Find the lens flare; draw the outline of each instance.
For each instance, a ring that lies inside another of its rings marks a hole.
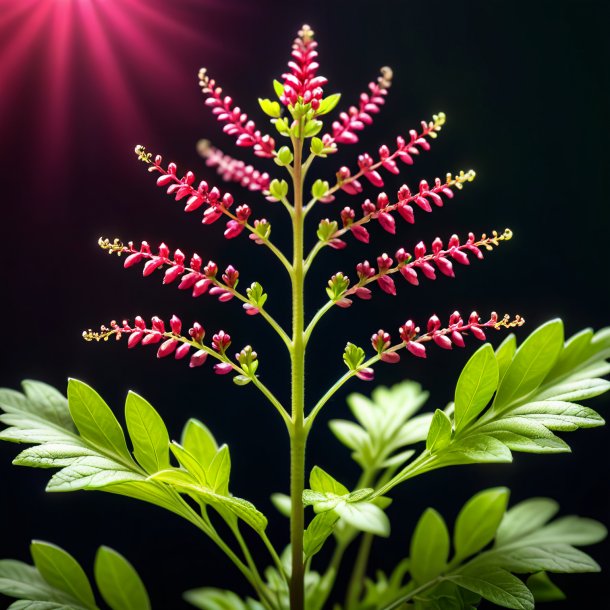
[[[152,97],[156,105],[175,98],[194,82],[193,66],[184,60],[184,53],[210,54],[218,51],[219,45],[189,18],[183,0],[175,0],[171,3],[155,0],[0,0],[0,137],[4,143],[16,144],[25,140],[36,142],[37,153],[57,161],[84,131],[92,133],[92,124],[122,145],[128,138],[130,146],[153,130],[148,109]]]

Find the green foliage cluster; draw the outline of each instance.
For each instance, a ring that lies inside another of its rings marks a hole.
[[[474,353],[460,374],[453,402],[443,409],[420,413],[429,397],[414,381],[374,390],[371,397],[353,393],[347,400],[356,421],[332,420],[330,426],[337,439],[349,449],[362,474],[352,490],[318,465],[312,468],[302,504],[314,510],[303,537],[306,572],[305,587],[307,610],[323,609],[331,593],[344,552],[359,537],[361,542],[344,610],[406,609],[455,610],[476,608],[483,598],[501,607],[529,610],[536,602],[563,596],[546,573],[599,571],[597,563],[576,547],[596,543],[605,536],[605,527],[591,520],[577,517],[554,518],[559,506],[548,498],[532,498],[507,509],[509,493],[504,487],[476,493],[461,509],[451,534],[442,516],[433,507],[425,510],[411,537],[409,555],[388,575],[381,572],[365,581],[366,561],[374,537],[388,537],[391,525],[385,510],[391,501],[387,494],[396,486],[416,476],[446,466],[512,461],[514,452],[555,453],[570,451],[567,443],[555,434],[603,425],[600,414],[580,403],[610,390],[610,383],[602,377],[610,372],[610,328],[594,333],[588,329],[564,341],[562,322],[554,320],[535,330],[519,347],[511,334],[495,351],[487,344]],[[31,445],[16,455],[16,465],[56,469],[47,486],[48,492],[99,490],[147,501],[187,519],[226,552],[256,591],[260,600],[242,600],[233,593],[207,588],[186,592],[185,599],[203,610],[253,610],[289,608],[290,549],[279,556],[265,533],[268,520],[253,504],[230,493],[231,458],[227,445],[219,445],[204,423],[188,420],[178,443],[172,441],[160,414],[142,397],[129,392],[124,406],[125,430],[99,394],[85,383],[71,379],[66,396],[40,381],[24,381],[23,392],[0,389],[0,420],[7,426],[0,434],[2,440]],[[32,545],[33,567],[10,559],[0,562],[0,593],[17,598],[10,610],[77,610],[98,608],[89,581],[76,561],[61,548],[36,541]],[[113,610],[145,610],[150,607],[145,589],[131,565],[117,553],[102,546],[96,557],[95,578],[102,597]],[[239,529],[243,524],[252,529],[270,553],[271,564],[261,575]],[[312,571],[314,556],[332,539],[335,553],[325,571]],[[283,514],[290,514],[290,497],[274,493],[273,502]],[[231,545],[221,537],[213,521],[220,517],[234,537]]]

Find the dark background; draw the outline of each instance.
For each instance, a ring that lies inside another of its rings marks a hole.
[[[266,130],[255,98],[272,96],[271,79],[282,73],[296,29],[305,21],[315,30],[328,92],[343,92],[343,106],[350,104],[384,64],[395,68],[395,80],[385,109],[357,144],[315,169],[325,178],[364,150],[372,151],[442,109],[449,118],[431,151],[386,184],[388,189],[472,166],[478,178],[442,210],[419,218],[414,228],[401,223],[396,239],[376,228],[371,247],[352,242],[344,253],[324,252],[310,281],[309,314],[324,301],[323,284],[335,270],[352,271],[355,262],[423,239],[512,227],[516,237],[482,262],[458,270],[455,281],[444,278],[414,288],[402,283],[397,299],[378,292],[373,301],[331,313],[320,326],[310,354],[308,395],[313,402],[342,371],[341,349],[347,339],[363,345],[380,326],[392,331],[408,317],[424,322],[434,312],[445,320],[454,309],[519,313],[527,319],[521,338],[546,319],[561,315],[569,335],[586,326],[601,327],[610,322],[607,257],[608,213],[608,1],[503,2],[339,1],[292,3],[275,1],[147,0],[147,14],[136,12],[138,1],[98,3],[101,31],[73,17],[67,28],[58,11],[27,40],[28,22],[43,4],[95,4],[95,0],[25,2],[17,16],[15,0],[0,2],[0,156],[3,250],[1,384],[16,388],[22,378],[40,379],[64,389],[68,375],[92,383],[121,417],[122,402],[129,387],[147,397],[161,412],[174,439],[189,416],[200,417],[233,452],[232,492],[253,502],[273,519],[269,534],[279,548],[286,542],[287,525],[269,504],[269,493],[287,490],[288,448],[280,420],[251,387],[238,388],[206,367],[191,372],[185,363],[156,360],[153,349],[126,350],[126,344],[86,344],[80,331],[115,318],[179,314],[186,323],[198,318],[210,331],[225,327],[239,346],[252,342],[261,357],[260,377],[283,397],[289,389],[283,345],[269,334],[262,319],[245,317],[235,303],[223,305],[206,296],[197,300],[161,284],[160,274],[146,280],[97,249],[99,235],[168,244],[241,269],[244,285],[259,279],[269,293],[268,309],[287,323],[286,278],[267,252],[254,249],[245,237],[229,242],[222,239],[220,224],[205,228],[158,189],[131,151],[138,142],[217,183],[195,152],[195,141],[205,135],[226,151],[272,171],[275,167],[235,148],[203,105],[195,74],[205,64],[233,97]],[[2,556],[29,560],[27,542],[36,537],[62,545],[88,567],[100,543],[115,547],[135,564],[150,590],[155,608],[182,608],[181,591],[198,586],[219,586],[247,592],[230,563],[191,526],[155,507],[101,493],[44,494],[49,472],[11,467],[17,446],[0,446]],[[513,502],[538,494],[559,499],[564,514],[577,513],[609,523],[608,430],[595,429],[566,436],[574,455],[532,456],[517,454],[513,465],[464,467],[428,474],[393,492],[392,541],[374,546],[372,565],[385,569],[408,552],[409,534],[425,506],[435,506],[452,522],[461,503],[482,487],[509,485]],[[428,409],[450,401],[456,376],[474,347],[472,340],[464,353],[430,349],[427,362],[405,357],[400,365],[378,367],[376,384],[415,378],[432,391]],[[355,382],[328,404],[311,438],[308,466],[319,464],[350,485],[357,475],[348,455],[327,430],[326,420],[348,415],[343,398],[348,391],[369,392],[375,385]],[[604,607],[604,575],[557,576],[569,599],[557,608]],[[287,246],[279,221],[282,210],[234,186],[237,199],[251,202],[255,214],[274,220],[274,238]],[[335,218],[343,205],[360,203],[345,196],[319,213]],[[605,569],[610,568],[608,543],[590,549]],[[110,27],[105,10],[125,19],[125,28]],[[98,32],[104,32],[106,59],[100,61]],[[592,402],[604,412],[607,398]],[[61,39],[65,53],[53,54]]]

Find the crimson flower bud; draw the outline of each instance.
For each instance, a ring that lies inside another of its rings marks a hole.
[[[203,350],[199,350],[192,355],[190,359],[189,366],[190,368],[194,368],[200,366],[204,364],[207,358],[208,354]]]
[[[176,350],[174,356],[176,360],[179,360],[183,358],[187,355],[190,350],[191,346],[187,343],[182,343]]]
[[[189,334],[196,343],[202,343],[203,339],[205,335],[205,331],[199,322],[194,322],[192,327],[189,330]]]
[[[174,314],[170,320],[170,326],[171,330],[175,335],[179,335],[181,334],[182,324],[181,320],[176,316]]]
[[[161,344],[157,352],[157,358],[162,358],[171,355],[175,351],[177,347],[179,342],[174,339],[168,339]]]
[[[214,365],[214,372],[219,375],[224,375],[230,373],[233,369],[232,365],[229,363],[218,363]]]

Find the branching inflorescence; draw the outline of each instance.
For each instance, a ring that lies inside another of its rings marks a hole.
[[[290,593],[294,608],[302,608],[302,546],[303,512],[298,506],[303,488],[303,455],[306,437],[316,415],[338,389],[353,376],[371,381],[376,362],[397,363],[403,350],[417,357],[426,357],[426,344],[431,342],[444,349],[464,346],[467,335],[484,341],[486,329],[510,328],[524,323],[520,316],[499,318],[495,312],[484,323],[475,311],[465,320],[455,311],[444,327],[437,315],[431,315],[424,333],[411,319],[398,326],[399,343],[393,344],[389,333],[380,328],[371,338],[373,354],[368,358],[364,349],[348,341],[343,357],[348,372],[307,412],[304,390],[305,348],[319,320],[335,305],[343,308],[352,305],[353,297],[370,300],[372,284],[391,295],[396,295],[395,277],[402,276],[410,285],[417,286],[422,276],[433,281],[439,273],[454,278],[454,264],[470,265],[470,257],[483,258],[482,250],[490,250],[513,236],[509,229],[476,238],[472,232],[463,243],[455,234],[446,243],[437,236],[429,249],[422,240],[410,251],[400,247],[393,257],[383,252],[372,265],[367,259],[357,264],[354,279],[339,270],[333,274],[326,289],[329,300],[306,324],[303,309],[304,279],[318,253],[325,247],[345,249],[347,233],[367,245],[371,239],[368,226],[375,222],[392,235],[397,232],[396,216],[413,225],[417,209],[430,214],[476,176],[472,170],[429,182],[422,180],[414,191],[403,183],[392,198],[383,191],[362,201],[359,214],[342,199],[361,195],[367,183],[374,188],[384,187],[383,171],[393,177],[401,173],[401,165],[410,166],[422,151],[428,151],[447,119],[442,111],[396,140],[392,146],[381,145],[374,156],[364,152],[357,156],[355,170],[344,166],[335,171],[334,182],[318,179],[312,183],[310,201],[304,202],[304,181],[314,160],[331,156],[342,146],[358,143],[358,133],[371,124],[385,103],[394,76],[391,69],[383,66],[379,78],[368,85],[368,91],[331,123],[330,131],[318,137],[323,127],[322,116],[334,110],[341,96],[324,94],[327,79],[319,74],[318,53],[313,31],[305,24],[294,41],[288,69],[274,85],[278,100],[259,99],[259,104],[286,145],[277,146],[274,137],[264,135],[203,68],[198,77],[207,105],[238,146],[252,148],[255,155],[286,169],[292,184],[292,194],[288,183],[226,154],[205,140],[197,146],[208,167],[215,168],[222,179],[260,193],[270,202],[281,202],[290,214],[293,230],[293,255],[284,254],[271,240],[271,224],[264,218],[253,219],[250,204],[235,204],[234,196],[203,180],[198,182],[191,170],[180,174],[176,164],[147,152],[143,146],[136,147],[136,154],[157,177],[157,185],[185,205],[185,213],[203,209],[202,223],[209,226],[225,216],[224,236],[230,240],[246,232],[254,243],[267,246],[288,272],[292,285],[293,329],[285,330],[266,309],[267,295],[258,282],[252,282],[244,293],[239,290],[240,273],[230,264],[221,272],[217,264],[195,253],[188,258],[180,248],[173,252],[163,243],[154,252],[146,241],[137,248],[134,243],[99,239],[102,249],[124,257],[124,268],[141,265],[144,277],[163,270],[163,282],[198,297],[207,293],[224,302],[238,299],[248,315],[261,315],[278,334],[289,350],[292,366],[292,404],[283,406],[258,378],[258,356],[249,345],[232,358],[227,351],[232,339],[225,331],[218,331],[207,346],[203,326],[196,322],[183,336],[180,318],[172,317],[168,329],[162,320],[154,316],[149,327],[139,316],[133,324],[112,322],[97,332],[87,331],[83,336],[88,340],[128,337],[128,346],[158,344],[157,357],[189,358],[191,368],[199,367],[210,357],[218,361],[213,367],[217,374],[232,374],[240,386],[254,381],[284,417],[294,446],[292,468],[292,577]],[[334,204],[339,201],[337,220],[320,219],[312,248],[305,252],[305,218],[319,204]]]
[[[286,173],[286,180],[229,155],[202,139],[197,151],[221,179],[286,210],[292,229],[292,252],[286,252],[273,240],[271,222],[247,203],[138,145],[135,154],[156,177],[156,184],[208,226],[223,220],[226,240],[246,236],[285,270],[291,283],[290,298],[272,298],[258,281],[245,281],[237,267],[185,249],[100,237],[99,248],[122,261],[129,274],[139,271],[198,299],[205,294],[230,307],[240,306],[253,323],[264,321],[283,342],[290,360],[289,401],[271,388],[283,381],[250,344],[235,350],[233,329],[206,333],[207,321],[183,324],[179,316],[125,319],[82,333],[86,341],[122,341],[195,369],[211,364],[214,374],[230,377],[237,386],[254,386],[283,419],[290,441],[290,495],[272,494],[273,503],[290,521],[290,540],[281,554],[266,535],[267,517],[250,502],[230,492],[231,458],[227,444],[219,444],[204,423],[189,419],[178,442],[173,441],[159,413],[142,397],[130,391],[125,402],[125,429],[95,389],[78,380],[70,379],[66,397],[43,383],[24,381],[22,393],[0,388],[0,440],[31,444],[14,459],[17,465],[59,468],[48,483],[48,491],[102,490],[155,504],[187,520],[215,543],[251,585],[257,598],[243,601],[232,592],[207,587],[187,592],[184,598],[203,610],[322,610],[330,605],[338,610],[474,610],[483,599],[506,608],[533,610],[536,599],[559,599],[562,595],[545,573],[599,571],[595,560],[574,547],[603,540],[606,528],[591,520],[570,517],[551,521],[558,507],[550,499],[534,498],[507,510],[508,489],[496,488],[480,492],[465,503],[456,520],[452,542],[443,517],[428,507],[411,537],[410,555],[390,573],[365,578],[373,538],[390,535],[389,493],[399,484],[441,467],[480,463],[510,463],[514,452],[555,453],[570,451],[566,442],[554,433],[603,425],[601,415],[577,403],[610,390],[610,329],[582,331],[565,341],[562,321],[553,319],[536,330],[519,346],[511,333],[495,351],[488,342],[473,353],[460,374],[452,401],[443,409],[417,414],[429,395],[409,380],[390,388],[376,388],[370,398],[354,393],[347,400],[357,422],[333,419],[330,430],[350,450],[362,473],[352,490],[316,465],[305,482],[307,441],[318,414],[353,377],[370,383],[380,363],[400,366],[433,353],[486,341],[490,332],[522,326],[521,315],[431,314],[424,324],[401,316],[392,335],[385,321],[363,331],[366,348],[347,340],[342,356],[344,371],[315,401],[306,385],[306,352],[320,320],[333,309],[355,306],[355,301],[397,295],[400,282],[416,288],[422,281],[455,277],[457,266],[466,266],[513,238],[511,230],[433,238],[431,242],[406,237],[397,251],[382,246],[354,264],[355,272],[335,270],[325,286],[326,300],[308,320],[304,308],[306,278],[320,253],[374,242],[376,227],[394,236],[426,213],[439,210],[476,176],[471,169],[417,184],[385,185],[431,146],[447,119],[441,112],[373,154],[360,153],[352,164],[329,171],[330,179],[307,180],[312,165],[359,141],[359,134],[384,107],[394,73],[386,66],[354,105],[340,113],[323,135],[323,117],[337,106],[341,95],[325,93],[329,81],[319,74],[318,52],[313,30],[304,24],[294,41],[287,69],[273,84],[277,100],[258,99],[279,141],[262,132],[202,68],[198,78],[208,106],[238,147],[251,148],[260,163],[272,162]],[[87,577],[74,558],[56,546],[35,541],[31,547],[34,566],[0,560],[0,592],[20,599],[11,608],[99,609]],[[102,546],[95,563],[96,584],[112,610],[151,610],[148,596],[132,566],[117,553]],[[343,606],[330,597],[349,545],[360,538]],[[247,525],[268,553],[268,565],[261,571],[240,529]],[[311,568],[324,544],[334,539],[334,550],[323,572]],[[286,329],[274,315],[284,303],[290,303],[291,327]],[[312,507],[315,516],[305,520],[305,507]]]
[[[355,274],[335,270],[326,286],[327,301],[306,321],[304,308],[305,277],[322,250],[349,247],[350,236],[367,245],[377,224],[392,236],[401,230],[397,219],[412,225],[420,214],[440,209],[476,175],[471,170],[419,182],[415,189],[405,184],[366,196],[365,189],[382,189],[388,180],[428,150],[447,120],[441,111],[405,136],[399,135],[391,145],[382,144],[375,154],[359,153],[352,165],[335,168],[331,179],[312,180],[309,196],[304,184],[313,163],[333,156],[343,146],[359,143],[359,133],[369,126],[386,102],[394,72],[384,66],[355,104],[340,113],[320,137],[323,129],[323,116],[333,111],[341,99],[339,94],[326,94],[327,79],[319,74],[317,43],[309,26],[302,27],[292,45],[292,54],[286,71],[273,85],[278,100],[258,99],[260,108],[269,118],[279,143],[270,135],[264,134],[204,69],[198,73],[204,101],[238,147],[251,148],[262,164],[271,160],[286,171],[288,180],[274,177],[271,169],[261,169],[234,158],[204,139],[197,144],[206,166],[229,182],[260,195],[269,205],[280,203],[286,209],[292,226],[292,253],[285,253],[271,238],[271,223],[264,217],[253,218],[253,206],[138,145],[135,154],[157,176],[156,185],[183,204],[185,213],[199,212],[203,225],[224,221],[224,238],[233,239],[245,233],[254,244],[263,245],[287,271],[291,283],[291,329],[285,329],[266,306],[274,303],[257,280],[250,282],[244,291],[241,274],[234,265],[220,266],[198,254],[171,249],[163,242],[155,250],[145,240],[138,246],[133,241],[99,238],[100,248],[124,260],[124,268],[141,268],[143,276],[161,275],[163,284],[171,284],[195,298],[209,294],[222,303],[237,302],[247,315],[262,318],[286,345],[291,364],[290,403],[280,402],[261,376],[268,380],[273,376],[261,366],[259,356],[249,344],[233,354],[232,337],[224,329],[207,336],[202,323],[195,322],[186,331],[177,315],[168,321],[153,316],[149,324],[140,316],[82,334],[88,342],[126,339],[129,348],[155,346],[157,357],[188,362],[190,368],[199,368],[210,359],[217,375],[231,375],[237,385],[253,384],[279,412],[291,438],[290,496],[280,502],[290,517],[290,570],[264,534],[266,518],[247,502],[235,498],[228,491],[228,470],[220,475],[229,451],[218,447],[208,432],[197,431],[212,454],[201,451],[185,433],[184,445],[171,445],[181,467],[150,471],[146,483],[170,485],[173,494],[170,504],[174,511],[187,517],[215,541],[253,585],[265,610],[303,610],[307,594],[320,609],[328,597],[340,559],[358,530],[366,532],[346,599],[346,610],[360,609],[358,600],[372,534],[387,535],[383,493],[416,474],[448,464],[509,460],[511,450],[524,450],[522,423],[498,430],[499,412],[493,407],[479,420],[476,418],[498,387],[500,397],[504,381],[498,370],[516,360],[514,338],[504,343],[492,361],[487,346],[478,351],[466,367],[478,367],[473,391],[466,401],[456,394],[455,406],[425,417],[425,430],[384,441],[375,453],[375,439],[364,439],[377,415],[367,414],[362,404],[354,411],[367,422],[359,432],[353,424],[335,423],[333,430],[366,467],[356,490],[352,492],[316,466],[305,490],[305,445],[316,416],[347,381],[355,377],[366,382],[374,378],[374,365],[399,363],[403,354],[426,359],[428,345],[448,350],[465,347],[467,338],[486,341],[488,331],[522,326],[524,318],[491,313],[486,320],[475,311],[466,318],[454,310],[443,323],[435,313],[421,327],[411,319],[397,321],[397,340],[382,328],[370,329],[370,350],[347,341],[342,359],[347,369],[315,403],[305,397],[305,351],[318,323],[334,307],[352,307],[354,298],[371,300],[375,288],[395,297],[399,278],[416,287],[422,279],[454,278],[456,265],[467,266],[512,237],[511,229],[478,236],[471,232],[463,241],[454,233],[447,240],[436,237],[429,246],[423,240],[389,253],[372,253],[370,260],[355,262]],[[264,582],[239,532],[238,518],[257,530],[275,562],[269,582]],[[305,576],[311,560],[342,518],[336,551],[325,576],[305,592]],[[410,588],[397,588],[385,607],[389,610],[440,584],[438,575],[416,588],[417,579],[430,575],[420,567],[413,566],[415,580]],[[242,560],[222,540],[210,524],[205,506],[214,506],[232,530],[243,554]],[[548,437],[556,419],[548,419],[536,428],[536,447],[563,450],[560,441]],[[201,516],[171,504],[182,492],[201,503]],[[414,450],[391,456],[393,449],[426,439],[426,451],[409,463]],[[599,425],[593,414],[573,415],[570,425]],[[551,340],[558,346],[558,328],[551,326],[541,348],[546,350]],[[309,233],[308,215],[321,207],[326,211]],[[305,527],[304,506],[312,505],[318,515]],[[440,567],[457,582],[459,563]],[[401,425],[409,417],[398,414],[392,419]],[[514,393],[508,404],[520,407]],[[129,467],[143,480],[136,464]],[[547,361],[558,357],[558,347]],[[540,387],[545,375],[534,380]]]

